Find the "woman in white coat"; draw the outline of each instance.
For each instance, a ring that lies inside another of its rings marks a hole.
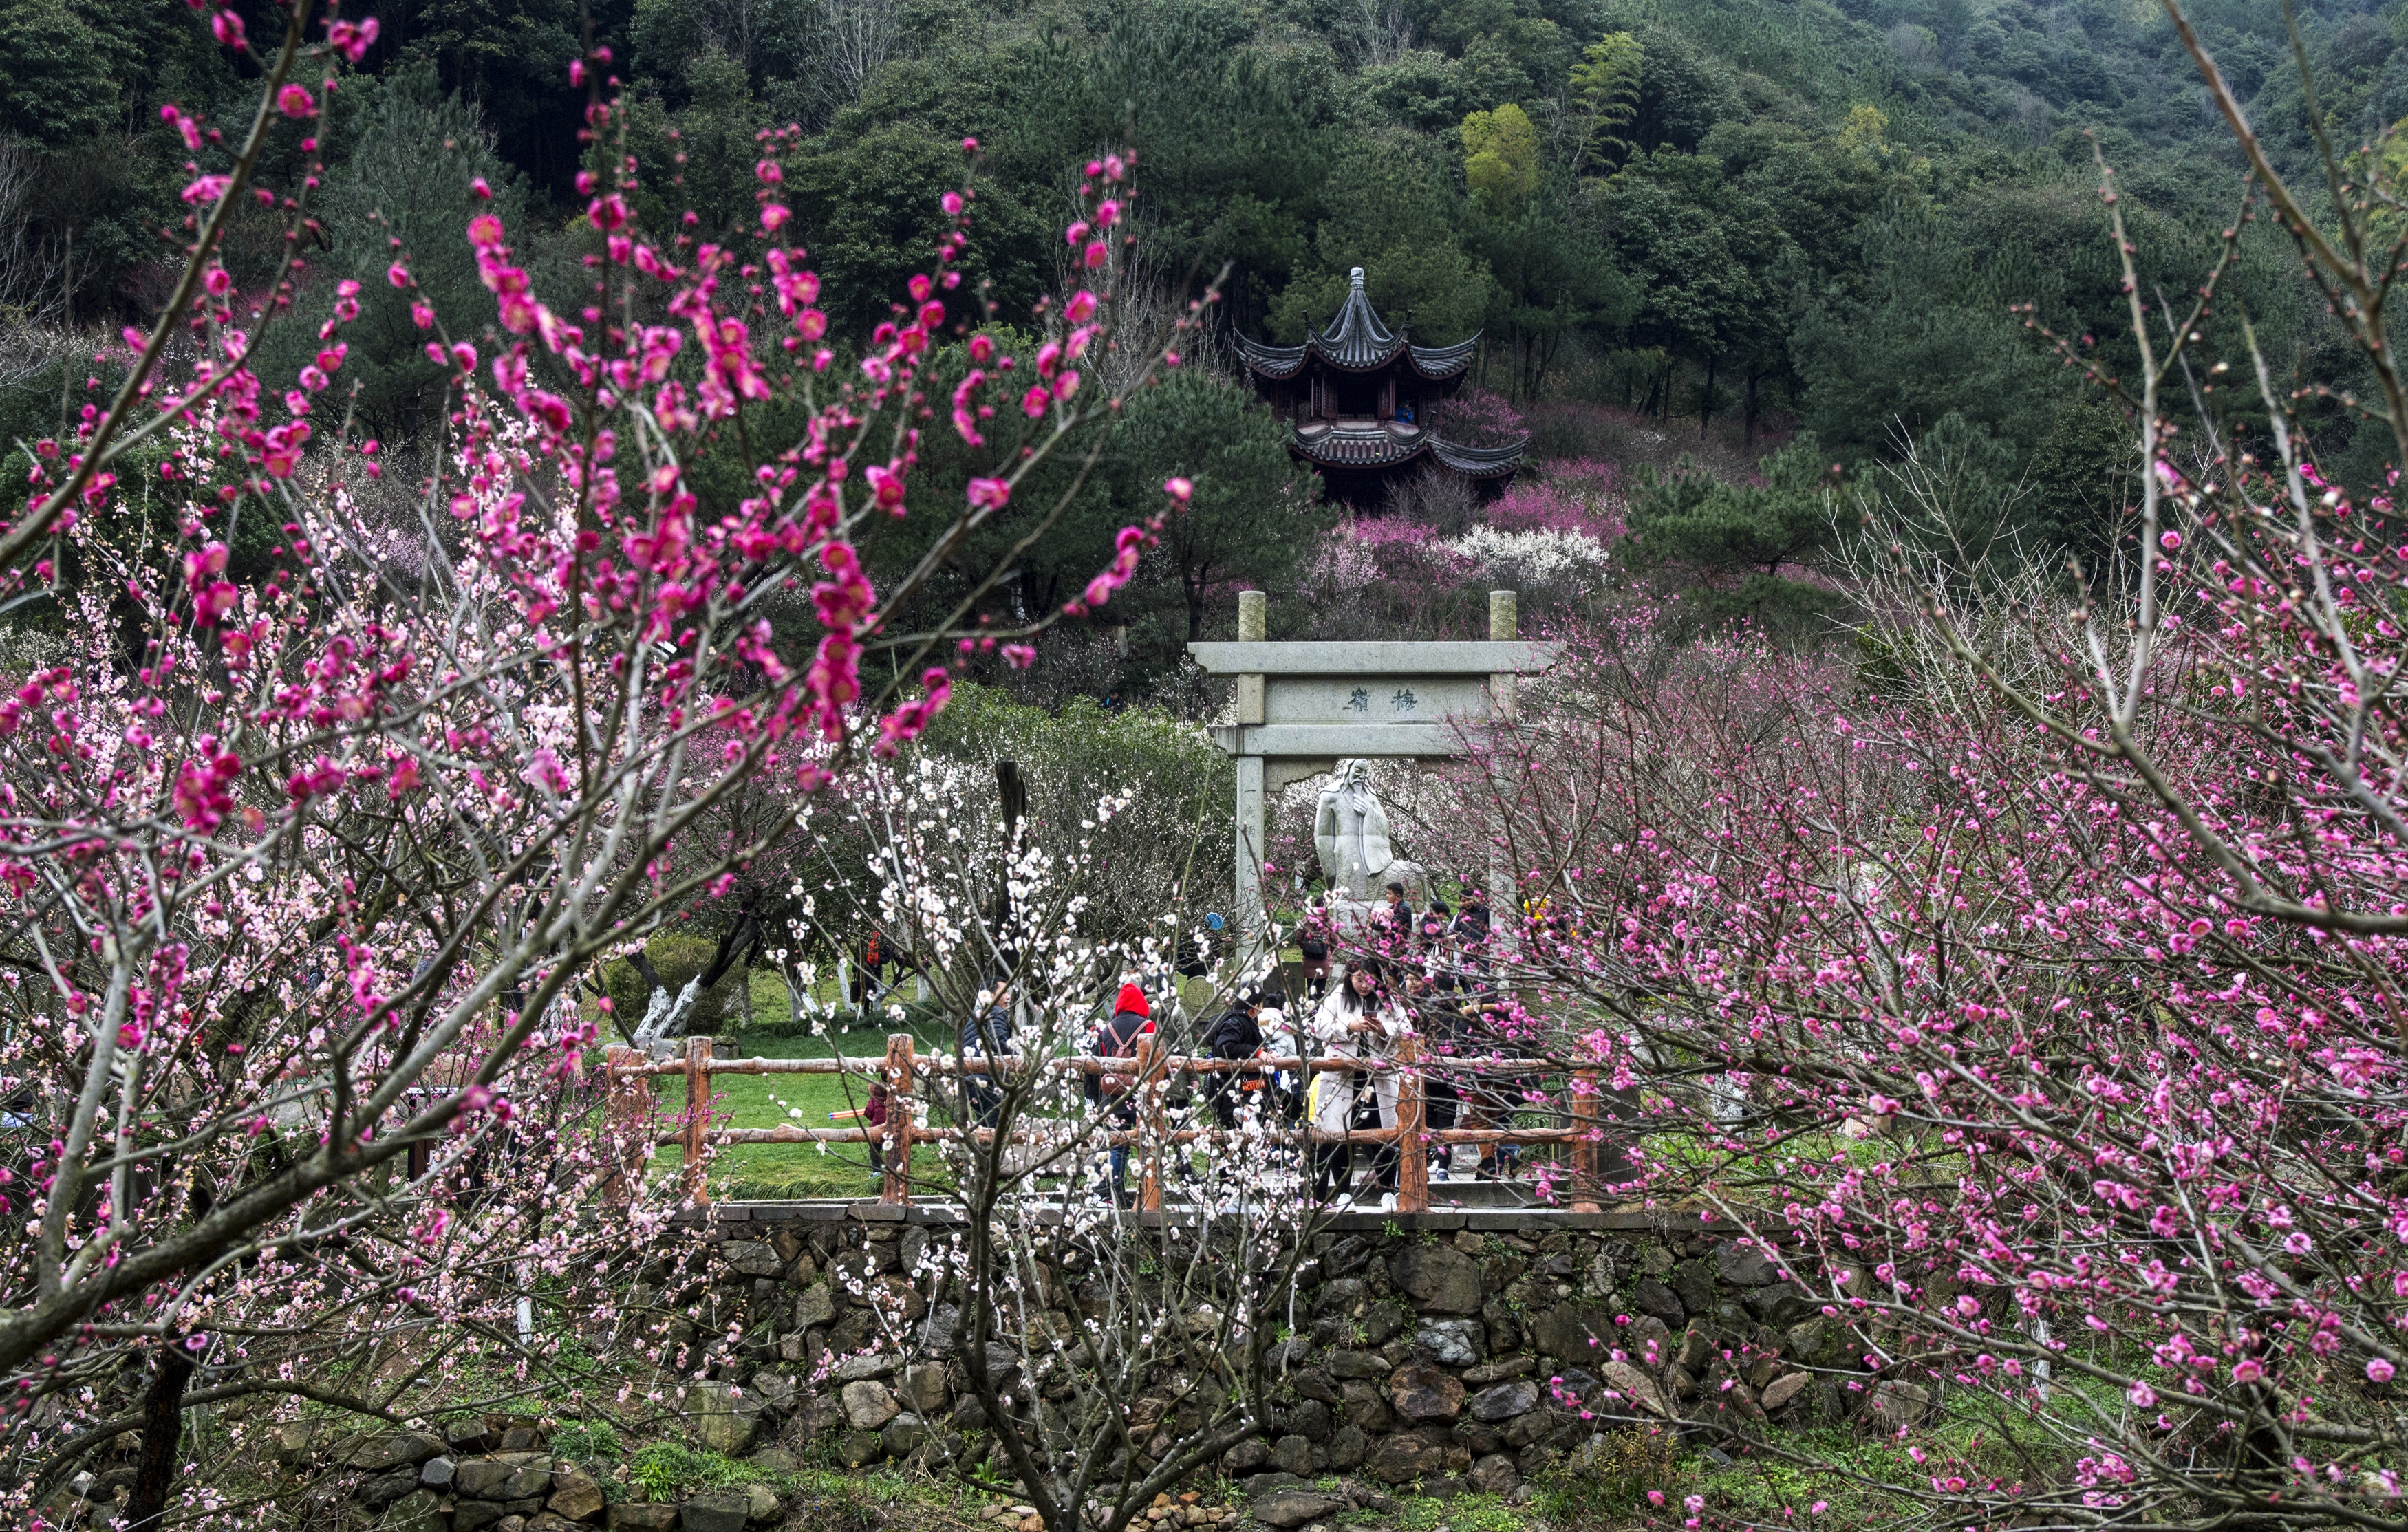
[[[1364,1059],[1369,1066],[1382,1127],[1397,1126],[1399,1076],[1393,1066],[1398,1039],[1412,1031],[1409,1016],[1388,985],[1385,967],[1378,957],[1364,955],[1351,962],[1344,981],[1333,987],[1306,1029],[1317,1055]],[[1329,1072],[1312,1081],[1313,1126],[1321,1133],[1341,1133],[1350,1128],[1357,1098],[1354,1072]],[[1315,1145],[1314,1187],[1316,1200],[1330,1202],[1347,1192],[1353,1174],[1352,1145],[1341,1142]],[[1396,1155],[1388,1153],[1380,1158],[1390,1179],[1383,1189],[1393,1194]]]

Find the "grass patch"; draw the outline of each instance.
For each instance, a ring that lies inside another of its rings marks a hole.
[[[1558,1471],[1540,1481],[1537,1506],[1546,1521],[1562,1526],[1594,1526],[1619,1520],[1646,1506],[1649,1491],[1660,1492],[1674,1502],[1699,1478],[1699,1460],[1682,1455],[1678,1439],[1668,1433],[1627,1429],[1605,1433],[1589,1471],[1579,1474]]]
[[[713,1196],[724,1198],[874,1197],[880,1185],[866,1144],[732,1145],[712,1159]],[[763,1129],[788,1123],[809,1128],[863,1126],[859,1120],[840,1121],[834,1116],[865,1106],[867,1082],[856,1075],[713,1075],[713,1124]],[[771,1058],[882,1057],[886,1031],[877,1026],[819,1036],[735,1038],[739,1056]],[[666,1121],[683,1110],[686,1085],[682,1076],[655,1079],[655,1096]],[[911,1165],[915,1178],[933,1179],[942,1175],[942,1163],[933,1148],[916,1148]],[[654,1176],[673,1176],[682,1167],[683,1152],[674,1145],[658,1149],[651,1165]],[[915,1032],[920,1052],[951,1051],[955,1041],[949,1029],[923,1028]],[[785,995],[781,983],[777,1003],[782,1011]],[[944,1114],[938,1111],[930,1120],[942,1125]]]
[[[1431,1532],[1442,1525],[1452,1532],[1522,1532],[1528,1519],[1521,1510],[1508,1505],[1495,1494],[1464,1495],[1446,1501],[1420,1496],[1400,1499],[1398,1525],[1408,1532]]]
[[[606,1423],[576,1421],[566,1421],[555,1427],[551,1434],[547,1448],[554,1457],[576,1463],[615,1462],[622,1454],[622,1446],[615,1428]]]
[[[724,1489],[773,1477],[715,1453],[699,1451],[673,1442],[658,1442],[640,1449],[628,1460],[629,1481],[642,1485],[652,1501],[671,1500],[695,1492]]]

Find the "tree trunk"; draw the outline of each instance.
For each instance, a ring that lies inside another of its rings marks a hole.
[[[1743,433],[1745,448],[1752,456],[1757,437],[1760,411],[1758,385],[1760,374],[1753,368],[1748,373],[1743,411]]]
[[[194,1366],[179,1341],[170,1341],[155,1361],[152,1381],[144,1401],[141,1448],[137,1468],[127,1500],[124,1524],[129,1532],[145,1532],[157,1525],[165,1511],[168,1493],[177,1476],[183,1397]]]
[[[1701,439],[1706,436],[1710,427],[1718,356],[1711,351],[1707,358],[1707,368],[1704,388],[1701,394],[1701,413],[1700,435]]]

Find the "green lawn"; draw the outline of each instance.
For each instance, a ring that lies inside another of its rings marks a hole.
[[[777,1144],[731,1146],[719,1151],[712,1162],[711,1189],[714,1198],[874,1197],[879,1190],[867,1144]],[[866,1081],[856,1076],[806,1074],[753,1075],[713,1075],[713,1125],[766,1129],[787,1122],[807,1129],[867,1126],[858,1121],[832,1121],[830,1114],[859,1109],[865,1102]],[[891,1027],[882,1019],[841,1032],[833,1023],[826,1037],[749,1038],[739,1033],[729,1034],[738,1058],[882,1057]],[[765,1020],[790,1014],[787,988],[776,974],[761,969],[751,978],[755,1015]],[[686,1084],[682,1076],[667,1076],[654,1081],[663,1111],[672,1115],[683,1110]],[[912,1028],[920,1052],[953,1051],[957,1042],[950,1026]],[[671,1145],[658,1150],[652,1164],[654,1175],[674,1175],[683,1165],[682,1150]],[[941,1168],[933,1150],[917,1148],[912,1158],[915,1176],[935,1176]],[[833,998],[835,986],[829,982],[821,997]]]

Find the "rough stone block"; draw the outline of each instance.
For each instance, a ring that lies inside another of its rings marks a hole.
[[[445,1532],[445,1524],[437,1496],[430,1491],[420,1489],[411,1492],[388,1507],[379,1525],[379,1532]]]
[[[357,1493],[357,1498],[372,1511],[380,1511],[419,1490],[415,1469],[405,1466],[367,1482]]]
[[[1281,1413],[1276,1425],[1283,1435],[1296,1435],[1316,1443],[1326,1442],[1334,1427],[1334,1422],[1328,1406],[1321,1400],[1305,1399]]]
[[[681,1508],[682,1532],[743,1532],[749,1514],[749,1496],[741,1490],[699,1493],[686,1499]]]
[[[1392,1406],[1401,1417],[1415,1421],[1453,1421],[1462,1410],[1466,1393],[1461,1380],[1429,1364],[1412,1363],[1396,1369],[1388,1381]]]
[[[1365,1467],[1369,1475],[1390,1484],[1403,1484],[1444,1473],[1447,1452],[1416,1435],[1396,1435],[1382,1438],[1372,1448]]]
[[[384,1473],[402,1467],[413,1467],[443,1453],[446,1443],[438,1437],[418,1432],[404,1431],[377,1433],[360,1439],[346,1455],[350,1466],[367,1473]]]
[[[1389,1276],[1396,1288],[1409,1296],[1421,1312],[1469,1314],[1479,1312],[1484,1296],[1480,1264],[1470,1256],[1449,1245],[1415,1243],[1398,1253],[1389,1261]]]
[[[1481,1458],[1473,1465],[1468,1476],[1469,1488],[1474,1493],[1502,1496],[1510,1494],[1521,1482],[1512,1458],[1501,1453],[1494,1453]]]
[[[466,1499],[456,1501],[452,1519],[452,1532],[476,1532],[495,1525],[505,1514],[505,1509],[501,1503]]]
[[[745,1487],[748,1505],[748,1519],[755,1525],[774,1524],[782,1513],[783,1505],[777,1494],[767,1484],[755,1482]]]
[[[1633,1284],[1629,1295],[1631,1303],[1641,1311],[1654,1315],[1672,1327],[1684,1324],[1687,1316],[1686,1307],[1673,1290],[1662,1282],[1650,1278],[1641,1280]]]
[[[797,1415],[799,1430],[804,1441],[813,1440],[834,1427],[846,1422],[846,1414],[840,1399],[832,1394],[816,1394],[804,1400]]]
[[[1539,1409],[1514,1418],[1505,1425],[1503,1434],[1505,1446],[1517,1452],[1551,1439],[1567,1418],[1554,1409]],[[1520,1470],[1527,1477],[1533,1476],[1531,1469],[1526,1466]]]
[[[1632,1412],[1642,1410],[1661,1417],[1668,1417],[1670,1412],[1657,1386],[1637,1367],[1628,1361],[1607,1361],[1600,1369],[1606,1382],[1624,1396],[1626,1401],[1636,1407]]]
[[[1275,1470],[1301,1478],[1310,1477],[1312,1471],[1312,1443],[1300,1435],[1289,1434],[1279,1437],[1271,1445],[1268,1461]]]
[[[925,1442],[929,1434],[923,1416],[906,1412],[896,1415],[884,1427],[881,1435],[888,1455],[898,1459],[908,1456]]]
[[[1929,1408],[1930,1396],[1926,1388],[1899,1380],[1884,1380],[1874,1388],[1869,1409],[1871,1417],[1884,1430],[1894,1431],[1920,1424]]]
[[[1248,1511],[1254,1520],[1268,1525],[1283,1528],[1296,1528],[1313,1522],[1330,1520],[1350,1508],[1345,1498],[1303,1489],[1282,1489],[1255,1497]]]
[[[1364,1342],[1370,1347],[1383,1347],[1412,1323],[1412,1314],[1394,1303],[1377,1303],[1369,1307],[1361,1322]]]
[[[1626,1329],[1622,1346],[1645,1367],[1659,1368],[1673,1361],[1676,1350],[1670,1328],[1660,1319],[1652,1314],[1641,1314]]]
[[[901,1366],[899,1357],[893,1353],[881,1352],[849,1356],[830,1374],[832,1381],[841,1383],[884,1379],[896,1373]]]
[[[1354,1424],[1340,1425],[1333,1433],[1326,1447],[1328,1465],[1334,1471],[1350,1472],[1360,1468],[1369,1453],[1369,1439],[1364,1430]]]
[[[1383,1433],[1394,1425],[1395,1418],[1383,1385],[1369,1381],[1354,1380],[1342,1385],[1340,1403],[1344,1419],[1374,1436]]]
[[[722,1247],[724,1262],[730,1271],[744,1277],[775,1279],[782,1274],[785,1265],[771,1243],[766,1240],[729,1241]]]
[[[1759,1323],[1778,1327],[1787,1325],[1813,1313],[1817,1306],[1811,1296],[1796,1283],[1782,1282],[1748,1290],[1742,1299],[1747,1310]]]
[[[606,1506],[605,1496],[598,1483],[584,1473],[572,1469],[555,1470],[552,1477],[553,1492],[546,1505],[547,1511],[568,1521],[577,1522],[590,1521],[602,1512]]]
[[[1493,1354],[1498,1355],[1517,1350],[1522,1342],[1523,1326],[1515,1310],[1500,1296],[1489,1298],[1483,1306],[1482,1316],[1486,1324],[1487,1339]]]
[[[1717,1298],[1715,1279],[1712,1263],[1702,1259],[1679,1262],[1670,1276],[1668,1284],[1689,1313],[1710,1312]]]
[[[944,1367],[940,1363],[924,1362],[906,1369],[902,1392],[906,1401],[914,1411],[924,1416],[933,1417],[940,1413],[950,1402],[951,1396]]]
[[[1693,1373],[1699,1371],[1714,1352],[1713,1338],[1701,1321],[1693,1321],[1683,1334],[1675,1358],[1679,1366]]]
[[[1540,1401],[1540,1389],[1534,1382],[1521,1381],[1496,1385],[1471,1397],[1467,1403],[1470,1413],[1478,1421],[1492,1423],[1506,1421],[1526,1413],[1537,1407]]]
[[[1798,1370],[1777,1378],[1764,1388],[1759,1400],[1761,1406],[1768,1413],[1779,1410],[1806,1392],[1812,1381],[1812,1374]]]
[[[440,1491],[448,1489],[453,1482],[457,1467],[449,1455],[439,1455],[420,1466],[418,1472],[419,1482],[428,1488]]]
[[[1775,1281],[1779,1269],[1762,1250],[1752,1244],[1743,1247],[1736,1243],[1726,1243],[1717,1247],[1714,1259],[1716,1276],[1724,1282],[1740,1286],[1760,1286]]]
[[[458,1465],[453,1482],[456,1495],[474,1499],[508,1502],[530,1498],[548,1492],[551,1486],[550,1468],[494,1459],[478,1459]]]
[[[1502,1356],[1469,1368],[1462,1375],[1468,1387],[1480,1387],[1525,1376],[1533,1371],[1536,1366],[1535,1357],[1522,1356]]]
[[[1438,1365],[1450,1367],[1469,1367],[1480,1362],[1484,1350],[1484,1326],[1476,1318],[1422,1322],[1415,1334],[1415,1346]]]
[[[889,1276],[879,1280],[872,1291],[872,1301],[881,1313],[908,1323],[924,1319],[930,1309],[926,1297],[908,1280],[899,1276]]]
[[[689,1433],[699,1447],[731,1456],[738,1455],[751,1445],[763,1412],[762,1400],[750,1391],[729,1383],[708,1382],[691,1385],[682,1405]]]
[[[1601,1353],[1610,1347],[1617,1331],[1612,1314],[1601,1306],[1562,1303],[1543,1312],[1532,1326],[1532,1344],[1540,1353],[1575,1363]]]
[[[841,1392],[841,1400],[849,1423],[855,1431],[867,1432],[879,1430],[900,1412],[900,1407],[887,1389],[880,1382],[864,1381],[846,1384]]]
[[[1268,1460],[1268,1445],[1258,1439],[1248,1439],[1239,1442],[1224,1454],[1220,1468],[1224,1475],[1234,1479],[1258,1471]]]
[[[614,1532],[666,1532],[677,1525],[680,1518],[680,1509],[676,1504],[624,1502],[609,1507],[608,1526]],[[459,1528],[455,1515],[455,1532]]]
[[[847,1431],[839,1440],[838,1447],[838,1459],[848,1468],[858,1468],[882,1459],[884,1452],[882,1438],[876,1432],[857,1429]]]
[[[795,1330],[810,1330],[836,1318],[836,1296],[825,1281],[815,1282],[795,1295]]]
[[[1356,1309],[1367,1301],[1368,1290],[1365,1283],[1358,1278],[1340,1278],[1324,1283],[1313,1302],[1314,1317],[1337,1316],[1352,1318]]]
[[[1369,1379],[1383,1377],[1393,1369],[1385,1356],[1378,1353],[1367,1351],[1345,1351],[1332,1353],[1326,1360],[1326,1367],[1331,1375],[1340,1380]]]

